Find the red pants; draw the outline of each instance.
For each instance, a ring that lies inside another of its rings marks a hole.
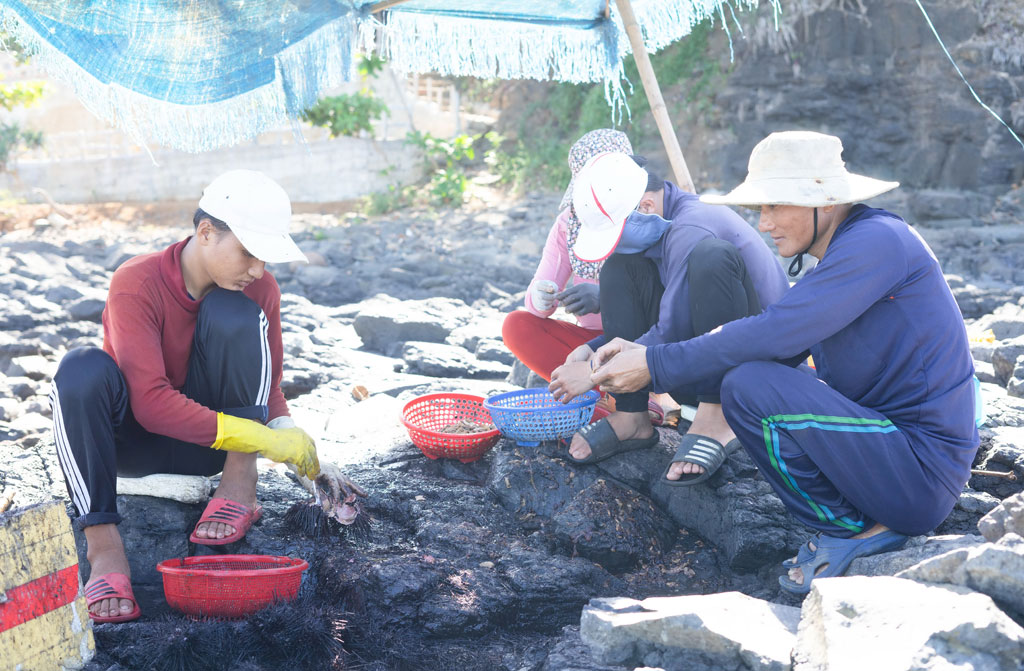
[[[581,345],[602,334],[600,330],[592,330],[567,322],[555,319],[538,317],[524,310],[518,310],[508,314],[503,324],[502,333],[505,346],[523,362],[526,366],[549,382],[553,370],[564,363],[569,353]]]

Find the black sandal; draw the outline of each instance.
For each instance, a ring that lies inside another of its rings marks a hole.
[[[583,427],[578,433],[587,442],[591,449],[591,454],[583,459],[577,459],[568,454],[568,459],[574,463],[581,464],[592,464],[606,459],[617,454],[653,447],[658,444],[660,436],[656,429],[649,438],[620,440],[606,418],[596,422]]]
[[[682,440],[674,456],[666,468],[662,476],[662,483],[671,486],[691,486],[708,480],[725,461],[726,457],[742,445],[737,438],[732,440],[724,446],[712,438],[698,434],[689,433],[683,435]],[[683,473],[678,480],[672,480],[667,478],[669,470],[673,464],[682,461],[695,464],[703,467],[704,471],[700,473]]]

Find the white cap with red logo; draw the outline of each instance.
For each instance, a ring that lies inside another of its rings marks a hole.
[[[248,252],[258,259],[268,263],[276,263],[308,260],[289,235],[291,212],[290,200],[281,186],[261,172],[249,170],[232,170],[220,175],[205,188],[198,207],[213,217],[225,222]]]
[[[628,155],[616,152],[597,154],[590,159],[576,177],[573,189],[572,204],[581,226],[572,252],[580,259],[590,262],[600,261],[608,257],[614,250],[620,239],[626,219],[638,206],[647,188],[648,174]]]

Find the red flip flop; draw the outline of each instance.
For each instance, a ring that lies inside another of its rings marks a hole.
[[[651,422],[653,426],[662,426],[664,422],[665,412],[659,403],[658,403],[652,399],[648,403],[648,412],[651,418]]]
[[[262,511],[261,507],[250,508],[246,505],[223,498],[215,497],[210,500],[197,524],[218,522],[230,525],[235,528],[235,532],[221,539],[199,538],[194,530],[190,536],[190,542],[203,545],[223,545],[242,540],[251,526],[261,517]]]
[[[88,608],[100,601],[113,598],[128,599],[132,601],[135,607],[129,614],[103,617],[89,612],[89,616],[95,623],[116,623],[134,620],[140,617],[141,611],[135,599],[129,579],[124,573],[108,573],[90,580],[85,586],[84,591]]]

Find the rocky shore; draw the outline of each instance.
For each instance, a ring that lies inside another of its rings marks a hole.
[[[523,447],[504,439],[479,461],[428,460],[411,442],[399,418],[404,403],[424,393],[455,390],[484,395],[540,384],[500,343],[503,314],[520,306],[557,204],[557,193],[479,202],[455,211],[408,210],[379,217],[295,215],[295,237],[312,261],[309,266],[271,268],[280,283],[286,360],[283,386],[296,420],[316,438],[322,459],[334,461],[368,490],[360,530],[334,528],[326,539],[307,538],[285,521],[283,513],[306,493],[278,466],[262,461],[259,491],[265,517],[234,551],[299,556],[310,560],[302,599],[242,623],[196,623],[166,608],[156,561],[190,553],[187,537],[203,506],[147,496],[121,496],[122,524],[144,615],[136,624],[96,626],[98,653],[89,670],[310,668],[543,670],[568,669],[727,669],[952,668],[1019,669],[1024,655],[1024,508],[1024,292],[1020,290],[1024,231],[1009,222],[1022,211],[1020,189],[1002,198],[993,214],[968,226],[919,229],[939,256],[968,325],[987,415],[974,474],[953,512],[932,537],[915,539],[902,551],[855,561],[850,579],[824,581],[802,604],[778,590],[779,563],[807,538],[743,454],[734,454],[708,484],[676,492],[655,482],[679,439],[675,429],[662,427],[660,446],[592,466],[576,466],[557,458],[558,446]],[[62,355],[73,347],[101,342],[100,318],[111,272],[131,255],[160,249],[190,233],[187,215],[175,226],[146,226],[144,221],[85,227],[55,214],[0,236],[0,492],[15,491],[15,507],[66,496],[50,433],[49,380]],[[865,639],[894,652],[881,662],[866,656]]]

